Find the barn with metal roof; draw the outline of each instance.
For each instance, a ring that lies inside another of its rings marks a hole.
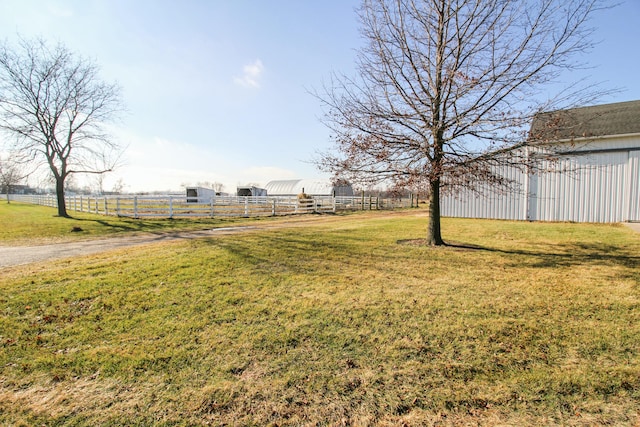
[[[543,159],[540,166],[528,173],[511,166],[501,166],[496,173],[514,180],[520,190],[512,192],[506,192],[487,186],[479,195],[466,190],[441,197],[441,212],[442,216],[553,221],[598,222],[640,221],[640,101],[623,102],[548,112],[537,115],[532,122],[529,138],[532,151],[538,147],[553,146],[559,154],[557,159],[548,161]]]
[[[347,183],[335,184],[330,181],[325,179],[296,179],[294,180],[276,180],[268,182],[265,187],[268,196],[296,196],[303,193],[313,196],[354,196],[353,187]]]

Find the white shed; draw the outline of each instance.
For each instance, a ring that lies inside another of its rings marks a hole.
[[[205,203],[213,197],[217,195],[215,190],[209,188],[201,187],[187,187],[186,190],[187,203]]]
[[[505,193],[487,186],[481,194],[465,191],[441,197],[441,212],[442,216],[523,220],[563,221],[608,223],[626,221],[640,221],[640,100],[620,103],[610,104],[544,113],[534,119],[530,132],[531,138],[552,145],[563,154],[555,161],[546,161],[534,172],[526,173],[514,167],[503,166],[497,172],[514,180],[519,190]]]
[[[253,186],[238,186],[236,194],[240,197],[252,197],[267,196],[267,192],[266,189]]]
[[[294,196],[303,193],[313,196],[354,196],[353,190],[351,185],[347,183],[339,184],[333,184],[330,180],[320,179],[299,179],[295,180],[279,180],[271,181],[265,185],[268,196]]]

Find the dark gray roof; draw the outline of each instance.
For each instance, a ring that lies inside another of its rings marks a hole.
[[[607,104],[541,113],[535,116],[531,126],[530,139],[543,142],[572,139],[608,136],[640,133],[640,100],[634,101]]]

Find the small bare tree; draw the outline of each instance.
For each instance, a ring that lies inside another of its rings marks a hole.
[[[204,182],[199,182],[195,185],[197,186],[214,190],[216,193],[220,193],[224,191],[224,184],[221,183],[216,181],[212,182],[206,181],[202,181]]]
[[[114,194],[122,194],[126,185],[123,178],[119,178],[114,184],[111,191]]]
[[[21,165],[11,160],[10,156],[4,159],[0,158],[0,193],[5,191],[7,203],[10,203],[10,194],[12,194],[15,186],[28,176],[28,174],[24,172]]]
[[[599,0],[363,0],[359,14],[365,45],[359,52],[356,78],[337,75],[318,97],[327,109],[325,122],[332,129],[337,151],[323,154],[318,161],[320,168],[354,181],[363,180],[392,183],[396,186],[424,190],[429,194],[429,219],[427,242],[431,245],[442,245],[440,218],[440,193],[448,186],[472,187],[480,181],[504,185],[504,178],[493,172],[498,161],[524,165],[526,158],[518,155],[522,150],[505,151],[516,143],[526,144],[526,129],[534,113],[593,99],[596,95],[589,86],[569,88],[553,99],[541,99],[540,94],[566,70],[582,65],[574,59],[591,48],[589,18],[600,8]]]
[[[214,182],[212,186],[212,187],[216,193],[220,193],[224,192],[225,188],[224,184],[219,182]]]
[[[0,128],[14,137],[14,149],[22,154],[22,161],[28,161],[49,168],[55,180],[59,216],[68,217],[64,196],[66,180],[72,175],[81,173],[101,174],[114,169],[121,152],[120,146],[114,142],[105,130],[105,124],[112,119],[121,111],[120,90],[117,85],[103,82],[98,75],[98,67],[91,61],[75,56],[65,47],[59,44],[51,48],[43,39],[31,40],[21,40],[15,49],[7,43],[0,45]]]

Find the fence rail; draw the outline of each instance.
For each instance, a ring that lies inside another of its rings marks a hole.
[[[233,217],[253,217],[314,213],[325,213],[352,210],[375,210],[414,207],[414,197],[401,199],[385,199],[367,196],[353,197],[315,197],[308,199],[299,199],[295,197],[246,197],[242,196],[234,197],[219,196],[203,198],[177,196],[65,196],[67,210],[72,211],[136,218],[171,218],[190,217],[194,218]],[[56,195],[10,195],[10,200],[52,207],[57,207]]]

